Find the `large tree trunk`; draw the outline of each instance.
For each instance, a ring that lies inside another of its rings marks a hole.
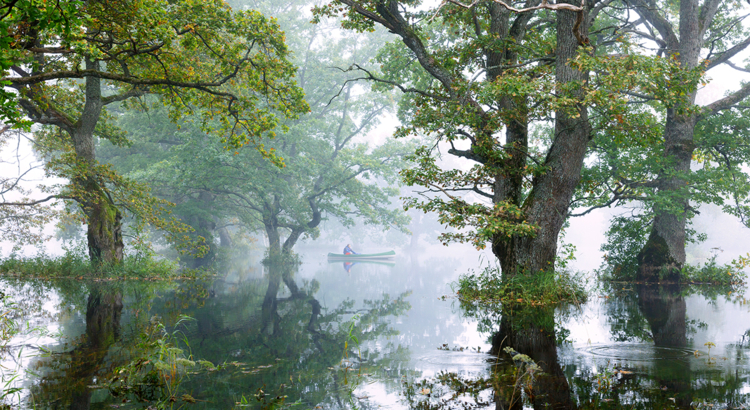
[[[107,192],[105,187],[100,184],[96,171],[97,162],[95,154],[94,131],[101,114],[103,106],[100,79],[93,77],[87,77],[85,81],[85,90],[86,100],[81,117],[74,129],[70,132],[77,160],[76,166],[81,168],[82,174],[78,175],[74,182],[83,192],[77,199],[82,208],[88,222],[87,235],[89,255],[92,261],[98,263],[104,262],[115,263],[122,261],[124,245],[122,238],[121,214]],[[86,69],[98,69],[99,62],[86,60]]]
[[[567,217],[570,202],[580,178],[581,171],[590,136],[587,108],[579,104],[577,116],[562,112],[556,112],[555,137],[545,160],[547,172],[534,178],[532,190],[523,205],[527,222],[538,225],[538,229],[534,237],[497,237],[493,243],[493,251],[500,261],[504,278],[520,273],[534,274],[540,271],[553,269],[557,250],[558,235]],[[556,80],[561,84],[572,82],[586,82],[588,75],[569,66],[568,61],[575,57],[580,44],[574,33],[578,13],[570,11],[557,11]],[[582,37],[586,37],[588,30],[587,24],[588,18],[584,15],[579,29]],[[582,91],[578,91],[576,97],[582,97]]]
[[[655,206],[654,211],[655,215],[652,229],[647,242],[638,256],[639,266],[637,279],[643,281],[679,281],[679,270],[685,262],[685,250],[687,215],[689,208],[689,189],[684,178],[689,172],[694,149],[694,131],[697,120],[696,114],[686,115],[681,113],[695,104],[696,92],[686,94],[682,101],[667,110],[667,118],[664,131],[664,154],[666,165],[659,175],[658,184],[659,195],[671,198],[672,207]],[[682,68],[688,70],[696,68],[699,62],[703,36],[699,22],[700,7],[697,0],[682,0],[680,4],[679,39],[671,39],[669,46],[671,56],[678,59]],[[703,24],[710,24],[709,20]]]
[[[87,218],[88,225],[87,230],[88,250],[91,261],[98,263],[104,262],[115,263],[122,261],[124,246],[122,236],[121,214],[116,206],[96,182],[91,182],[86,185],[87,195],[91,196],[96,195],[93,200],[89,201],[83,205]]]

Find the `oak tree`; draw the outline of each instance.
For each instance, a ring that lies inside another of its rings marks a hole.
[[[95,148],[98,137],[122,144],[125,136],[109,122],[106,107],[119,102],[130,108],[139,104],[138,98],[150,94],[159,96],[160,103],[166,105],[173,121],[195,111],[201,112],[196,122],[231,146],[253,145],[264,156],[274,158],[258,141],[278,125],[280,117],[293,117],[307,110],[301,91],[293,82],[295,68],[289,61],[283,33],[274,21],[253,10],[234,11],[220,0],[163,1],[117,0],[75,1],[20,0],[4,7],[2,23],[10,35],[4,39],[0,80],[6,88],[2,98],[5,109],[16,103],[20,112],[4,112],[5,118],[20,118],[22,112],[30,122],[48,127],[41,137],[53,159],[48,166],[52,173],[71,181],[60,195],[75,199],[85,216],[89,253],[92,260],[117,262],[122,259],[123,247],[121,232],[122,207],[138,212],[146,195],[142,189],[134,196],[129,196],[138,186],[116,174],[110,167],[97,163]],[[157,221],[150,207],[145,217]]]

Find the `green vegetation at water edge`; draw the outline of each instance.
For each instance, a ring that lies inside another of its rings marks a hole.
[[[458,297],[463,301],[468,302],[515,304],[522,304],[536,306],[552,305],[565,302],[578,304],[587,301],[587,292],[583,285],[585,282],[581,276],[564,270],[558,271],[545,271],[532,275],[519,274],[510,278],[502,278],[499,269],[487,267],[479,274],[474,273],[461,276],[455,286]]]
[[[41,278],[92,277],[116,279],[175,279],[194,278],[206,274],[206,271],[178,269],[176,262],[150,257],[143,258],[134,256],[126,256],[120,263],[107,263],[95,264],[83,255],[72,253],[68,253],[62,256],[53,257],[41,254],[34,257],[22,258],[12,255],[8,258],[0,259],[0,275],[33,278]]]
[[[722,286],[739,286],[744,285],[747,278],[747,274],[743,269],[747,266],[750,259],[741,256],[727,264],[719,264],[716,260],[715,255],[703,264],[685,264],[679,271],[679,279],[680,283],[689,284],[706,284]],[[626,282],[636,281],[636,271],[617,265],[608,265],[598,272],[599,279],[603,281]],[[665,278],[667,272],[665,268]]]

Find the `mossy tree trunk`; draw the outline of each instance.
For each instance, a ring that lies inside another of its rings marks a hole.
[[[639,267],[637,279],[643,281],[654,281],[658,280],[675,281],[679,280],[679,270],[685,262],[685,250],[687,215],[690,209],[689,202],[689,189],[686,178],[690,173],[690,165],[695,147],[694,134],[698,116],[687,111],[695,104],[696,91],[685,93],[684,98],[673,106],[668,108],[664,132],[664,153],[665,165],[657,180],[659,195],[670,200],[669,206],[657,205],[654,209],[655,216],[652,229],[648,241],[639,255]],[[679,32],[675,34],[670,27],[664,26],[666,48],[669,56],[679,61],[682,69],[691,70],[697,67],[701,59],[700,53],[704,36],[710,22],[704,20],[704,13],[714,13],[702,9],[698,0],[684,0],[679,3]],[[648,8],[652,7],[639,0],[633,2],[637,11],[647,20],[652,23],[663,24],[658,15]]]
[[[99,182],[95,150],[94,131],[101,115],[104,104],[101,91],[101,79],[93,77],[87,77],[85,81],[85,103],[80,119],[68,128],[73,144],[77,160],[78,174],[73,182],[81,192],[76,197],[86,216],[88,226],[87,235],[89,255],[92,261],[96,263],[117,263],[122,261],[124,245],[122,238],[122,227],[121,223],[122,215],[104,186]],[[86,64],[87,69],[99,69],[99,63],[87,59]]]
[[[87,185],[87,196],[95,195],[92,200],[82,204],[88,222],[87,231],[88,250],[91,261],[97,263],[119,263],[123,258],[124,245],[122,235],[121,213],[103,189],[94,182]]]

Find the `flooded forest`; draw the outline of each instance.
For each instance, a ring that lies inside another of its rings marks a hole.
[[[419,409],[423,410],[620,409],[750,409],[750,99],[750,7],[743,1],[723,0],[0,0],[0,345],[0,409]]]

